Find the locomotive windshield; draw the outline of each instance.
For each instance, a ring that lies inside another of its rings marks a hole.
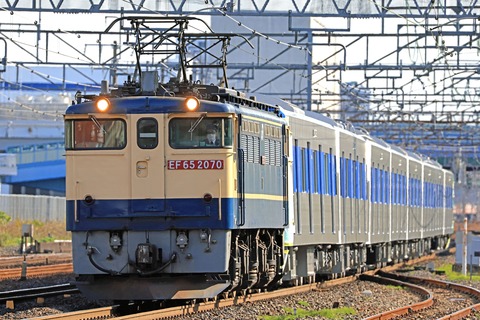
[[[232,120],[228,118],[213,118],[203,115],[197,118],[176,118],[171,120],[169,124],[169,143],[172,148],[178,149],[201,148],[213,148],[232,147]]]
[[[126,145],[126,125],[124,121],[119,119],[98,119],[92,116],[88,119],[67,120],[65,123],[65,149],[70,150],[95,149],[123,149]]]

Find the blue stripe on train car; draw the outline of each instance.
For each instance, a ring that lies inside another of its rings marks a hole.
[[[75,201],[67,200],[67,230],[72,231],[103,230],[163,230],[175,228],[194,228],[231,229],[234,225],[234,215],[237,211],[237,199],[222,199],[222,207],[221,216],[219,220],[218,199],[213,199],[211,203],[207,204],[201,199],[161,199],[107,200],[96,200],[88,206],[83,200],[77,200],[77,212],[75,218]]]
[[[116,230],[155,230],[205,228],[216,229],[238,229],[237,225],[239,212],[237,198],[222,198],[221,216],[219,218],[218,199],[214,199],[208,204],[198,199],[170,199],[102,200],[96,199],[93,204],[88,205],[82,200],[77,200],[77,212],[75,217],[75,201],[69,199],[66,204],[67,210],[67,230],[71,231]],[[273,212],[258,214],[258,209],[251,213],[246,215],[244,224],[240,228],[256,228],[260,227],[271,228],[284,228],[284,211]],[[259,199],[253,200],[249,198],[246,202],[249,208],[270,208],[275,207],[270,200]],[[283,204],[283,200],[272,201]]]

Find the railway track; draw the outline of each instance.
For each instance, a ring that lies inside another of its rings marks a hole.
[[[267,300],[280,297],[290,296],[304,292],[315,291],[323,291],[327,288],[344,283],[348,283],[357,280],[359,276],[352,276],[319,283],[308,284],[301,286],[282,289],[272,292],[246,293],[242,295],[207,301],[193,301],[186,305],[176,307],[166,308],[145,312],[140,312],[141,307],[137,307],[136,311],[131,309],[127,312],[126,306],[113,306],[66,313],[35,318],[44,320],[51,319],[89,319],[110,318],[114,317],[117,319],[161,319],[175,317],[187,317],[192,314],[231,306],[237,306],[263,300]],[[402,315],[405,317],[412,315],[412,311],[421,312],[416,310],[432,309],[439,294],[436,289],[426,288],[422,288],[422,283],[406,284],[403,280],[381,277],[396,285],[408,286],[422,297],[422,301],[402,308],[403,312],[398,309],[391,312],[373,316],[367,319],[388,319]],[[453,298],[465,300],[465,305],[471,306],[475,304],[475,301],[466,297],[459,298],[458,295]],[[459,310],[450,310],[449,317],[444,319],[459,319],[451,316],[456,312],[466,312]],[[437,318],[424,314],[422,318],[427,319]],[[412,262],[416,263],[427,260],[425,257]],[[372,277],[376,271],[371,271],[367,273]],[[386,267],[387,270],[392,271],[396,267]],[[415,313],[412,318],[417,319],[419,313]],[[446,296],[445,300],[452,299],[452,296]],[[376,275],[375,279],[381,278]],[[399,265],[396,268],[404,267]]]
[[[17,302],[30,300],[39,298],[43,298],[62,295],[71,294],[76,294],[81,292],[72,284],[59,284],[61,285],[56,285],[41,287],[0,292],[0,304],[4,304],[8,301],[12,301]]]
[[[480,290],[463,285],[437,279],[423,278],[396,274],[382,271],[378,271],[375,276],[365,275],[361,275],[359,279],[402,286],[418,293],[425,298],[417,303],[381,313],[367,318],[367,320],[402,319],[439,319],[443,320],[452,319],[462,319],[477,313],[480,309]]]
[[[182,306],[167,308],[145,312],[122,315],[123,309],[117,306],[78,311],[35,318],[41,320],[61,319],[64,320],[83,320],[115,317],[115,319],[138,319],[142,320],[151,319],[166,319],[174,317],[180,317],[214,309],[228,307],[281,297],[289,296],[305,292],[314,291],[322,291],[326,288],[333,287],[338,285],[352,282],[357,280],[358,276],[350,276],[342,278],[336,279],[320,283],[305,284],[305,285],[282,289],[271,292],[267,292],[247,293],[243,295],[223,298],[218,300],[195,302]],[[423,257],[415,262],[423,261],[428,258]],[[396,268],[394,267],[387,267],[388,271]],[[366,273],[373,275],[375,271],[371,271]]]
[[[137,319],[141,320],[152,319],[164,319],[174,317],[179,317],[210,310],[217,308],[221,308],[259,301],[271,299],[279,297],[292,295],[300,293],[338,285],[344,283],[355,281],[356,277],[352,276],[326,282],[322,284],[316,283],[308,284],[300,286],[282,289],[271,292],[248,293],[244,295],[236,296],[217,300],[197,302],[193,302],[189,304],[181,306],[167,308],[145,312],[126,315],[119,315],[123,312],[121,307],[117,306],[87,310],[34,318],[40,320],[50,320],[54,319],[71,320],[94,319],[115,317],[115,319]]]
[[[31,254],[23,256],[16,256],[0,257],[0,269],[20,267],[24,261],[30,266],[34,266],[54,264],[63,263],[72,263],[72,258],[71,253],[59,253],[57,254]]]
[[[25,272],[22,271],[22,268],[0,269],[0,280],[18,278],[28,277],[35,276],[41,276],[62,273],[73,273],[73,265],[70,263],[65,263],[63,264],[48,265],[40,266],[26,267]]]

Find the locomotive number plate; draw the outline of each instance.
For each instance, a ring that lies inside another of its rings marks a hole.
[[[224,160],[168,160],[167,165],[168,170],[218,170],[224,168]]]

